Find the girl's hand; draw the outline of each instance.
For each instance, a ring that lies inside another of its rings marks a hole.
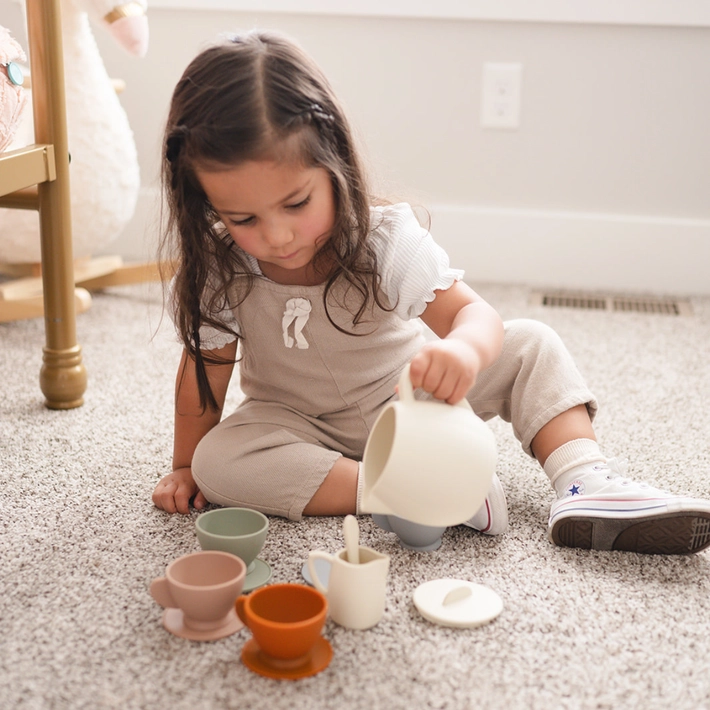
[[[460,401],[473,386],[480,372],[492,364],[501,352],[504,334],[502,319],[491,306],[463,282],[457,281],[448,290],[435,290],[435,297],[420,316],[422,321],[441,339],[424,345],[410,363],[410,376],[413,387],[420,387],[438,399],[454,404]]]
[[[177,469],[160,480],[153,492],[152,499],[155,506],[170,513],[178,512],[187,515],[190,511],[190,500],[194,497],[193,506],[198,510],[203,509],[208,502],[195,483],[190,468],[186,467]]]
[[[455,338],[426,343],[410,363],[410,379],[414,388],[420,388],[431,394],[436,398],[454,404],[461,400],[474,384],[481,369],[481,361],[478,351],[466,342]]]

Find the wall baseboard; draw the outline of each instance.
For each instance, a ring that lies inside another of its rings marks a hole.
[[[545,288],[608,290],[623,292],[683,295],[710,295],[710,221],[652,217],[487,208],[439,204],[430,207],[431,230],[437,242],[448,252],[453,266],[464,269],[468,282],[516,283]],[[120,255],[127,261],[154,259],[158,236],[159,190],[147,186],[141,190],[134,216],[122,235],[106,249],[107,253]]]
[[[710,294],[710,221],[670,218],[483,208],[449,205],[433,205],[430,210],[433,236],[449,253],[452,265],[466,270],[466,279],[470,282],[518,283],[553,288],[571,288],[666,294]]]

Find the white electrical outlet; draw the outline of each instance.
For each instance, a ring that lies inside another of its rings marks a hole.
[[[491,128],[517,129],[520,124],[522,77],[522,63],[502,63],[486,62],[483,66],[482,92],[480,121],[482,127]]]

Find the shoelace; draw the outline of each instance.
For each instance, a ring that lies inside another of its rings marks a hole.
[[[628,485],[635,484],[642,488],[651,488],[649,483],[642,481],[635,481],[625,475],[628,469],[628,460],[615,458],[608,460],[605,465],[594,466],[594,469],[601,472],[606,468],[608,471],[606,475],[607,480],[616,482],[622,485]]]

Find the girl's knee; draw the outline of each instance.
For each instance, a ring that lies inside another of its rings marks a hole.
[[[541,321],[529,318],[519,318],[505,321],[504,325],[506,336],[514,337],[533,338],[543,338],[551,336],[557,337],[556,332],[549,326]]]
[[[564,348],[561,339],[554,329],[539,320],[521,318],[504,322],[505,332],[504,347],[511,347],[517,350],[536,350],[550,348]]]

